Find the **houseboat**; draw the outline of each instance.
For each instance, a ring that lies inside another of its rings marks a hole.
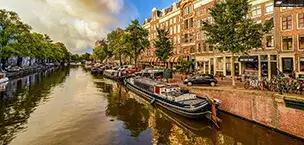
[[[207,97],[199,97],[186,91],[182,91],[180,87],[176,85],[169,85],[165,83],[161,82],[145,77],[135,76],[137,77],[132,77],[124,80],[124,83],[128,89],[138,94],[151,101],[151,104],[154,103],[170,111],[188,118],[202,118],[206,117],[210,119],[212,114],[216,114],[215,109],[220,103],[220,101],[216,99],[212,100]]]
[[[102,75],[106,67],[98,63],[97,63],[94,65],[93,66],[91,69],[91,73],[94,74],[98,74]]]
[[[106,69],[108,70],[104,70],[103,75],[105,77],[109,79],[115,80],[118,81],[123,81],[124,79],[129,77],[129,74],[125,71],[116,70],[112,69]]]

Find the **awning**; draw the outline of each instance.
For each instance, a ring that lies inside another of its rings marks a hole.
[[[240,61],[238,62],[258,62],[258,56],[240,56],[238,60]]]
[[[152,61],[153,62],[160,62],[158,58],[156,57],[154,57]]]
[[[153,58],[154,57],[150,57],[149,59],[148,57],[148,62],[152,62]]]
[[[170,56],[167,61],[167,62],[174,63],[179,62],[179,61],[181,58],[181,56]]]

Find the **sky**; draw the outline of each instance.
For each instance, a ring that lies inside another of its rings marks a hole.
[[[124,28],[134,19],[139,19],[141,23],[147,18],[151,18],[151,11],[154,7],[158,9],[167,8],[174,2],[179,0],[0,0],[0,8],[17,12],[22,20],[33,27],[33,31],[41,33],[47,34],[55,41],[63,42],[72,53],[82,53],[87,52],[91,53],[94,45],[95,41],[105,38],[106,34],[118,27]]]

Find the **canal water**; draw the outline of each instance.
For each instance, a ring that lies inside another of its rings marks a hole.
[[[19,79],[11,81],[3,90],[0,95],[0,144],[25,145],[113,145],[160,144],[185,145],[189,144],[210,145],[300,145],[304,144],[301,140],[279,133],[272,130],[224,113],[219,113],[219,116],[223,121],[220,129],[215,128],[208,120],[189,120],[178,116],[156,106],[152,106],[145,100],[131,92],[126,91],[123,85],[107,79],[92,75],[81,67],[75,67],[73,68],[62,68],[58,70],[44,72],[39,74],[35,74]]]

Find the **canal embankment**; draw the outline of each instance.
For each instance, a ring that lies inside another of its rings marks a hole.
[[[192,87],[188,87],[190,91],[197,94],[202,96],[206,93],[212,97],[220,99],[222,103],[220,107],[220,110],[254,122],[277,130],[291,135],[299,138],[304,139],[304,122],[303,120],[304,112],[303,110],[286,105],[286,100],[296,100],[299,102],[304,102],[303,98],[290,95],[280,95],[276,93],[272,92],[249,90],[243,90],[220,87],[213,87],[213,88],[205,86],[194,86]]]
[[[53,69],[59,66],[49,65],[37,65],[35,66],[28,67],[24,68],[21,68],[20,70],[12,72],[6,72],[6,76],[10,79],[14,79],[26,76],[31,74],[36,73],[42,72],[50,69]]]

